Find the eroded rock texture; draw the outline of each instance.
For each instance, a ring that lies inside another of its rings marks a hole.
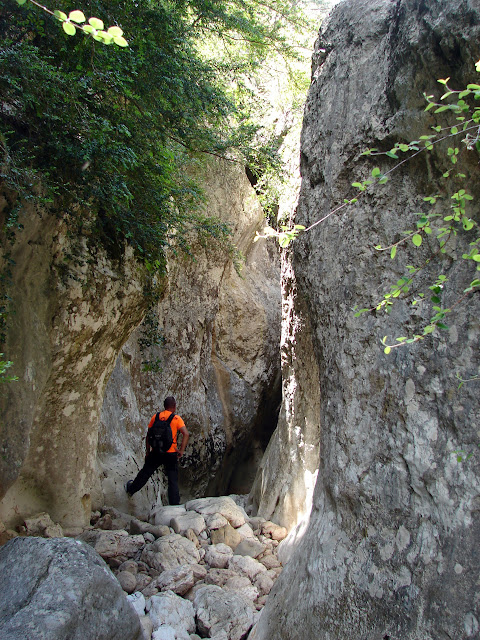
[[[143,463],[145,434],[150,417],[163,407],[163,400],[169,394],[177,398],[177,408],[192,436],[180,473],[182,500],[196,496],[249,491],[256,468],[276,424],[281,393],[279,341],[281,312],[280,269],[275,247],[264,240],[254,243],[255,233],[265,225],[262,210],[241,165],[218,161],[211,162],[206,173],[199,175],[208,202],[207,212],[232,226],[234,243],[245,257],[240,276],[228,254],[211,246],[192,245],[193,259],[180,254],[169,259],[167,289],[150,320],[164,338],[163,345],[143,350],[140,345],[148,330],[146,323],[139,327],[122,350],[107,388],[102,413],[98,455],[101,486],[97,486],[98,506],[106,503],[125,507],[126,499],[123,488],[125,477],[136,472]],[[146,516],[159,488],[165,504],[166,497],[161,479],[159,484],[152,481],[129,502],[139,516]],[[142,372],[142,360],[160,360],[160,370],[155,373]]]
[[[480,493],[478,443],[479,408],[477,382],[466,383],[459,391],[456,372],[464,379],[478,374],[479,354],[478,293],[455,307],[455,314],[447,319],[450,330],[385,356],[379,340],[385,335],[403,336],[414,331],[414,323],[428,323],[432,311],[428,302],[413,309],[402,302],[386,317],[372,312],[355,320],[352,309],[356,303],[367,308],[379,300],[384,289],[403,274],[403,266],[428,260],[437,244],[427,238],[419,252],[406,248],[396,260],[373,249],[376,244],[391,245],[419,219],[414,213],[424,208],[422,197],[442,193],[437,211],[449,211],[451,195],[440,175],[451,166],[442,147],[429,154],[423,153],[390,175],[390,182],[360,198],[358,204],[326,219],[293,245],[292,260],[302,310],[312,329],[312,351],[296,349],[296,368],[309,367],[313,355],[320,378],[320,467],[306,532],[272,593],[251,639],[293,639],[299,637],[318,640],[400,640],[479,637],[478,553]],[[453,87],[477,81],[474,66],[479,57],[480,3],[470,0],[464,2],[403,0],[349,0],[336,7],[316,42],[311,89],[307,103],[302,138],[302,189],[295,222],[309,226],[356,193],[350,183],[368,176],[375,165],[385,172],[393,165],[384,155],[371,160],[359,155],[368,146],[388,151],[396,141],[417,139],[437,123],[445,126],[444,114],[424,113],[423,92],[442,94],[436,79],[450,76]],[[440,268],[454,286],[441,292],[442,306],[453,306],[476,273],[464,260],[453,261],[473,238],[457,238],[447,251]],[[459,164],[472,194],[478,199],[478,154],[463,154]],[[297,415],[308,415],[319,394],[310,400],[305,372],[294,392]],[[301,434],[298,420],[290,420],[282,445],[285,452]],[[282,483],[290,481],[289,474],[276,476],[263,488],[264,502],[270,491],[280,496]],[[434,270],[425,269],[419,277],[419,291],[426,287]],[[458,463],[456,450],[474,454],[467,462]],[[478,221],[477,205],[468,212]]]
[[[3,386],[1,398],[2,407],[0,473],[0,516],[4,521],[16,524],[24,517],[42,510],[48,511],[56,521],[66,526],[87,523],[91,509],[91,492],[94,482],[99,419],[105,385],[113,368],[118,351],[144,315],[147,304],[143,291],[141,268],[129,250],[118,260],[113,260],[101,249],[92,247],[76,236],[74,227],[67,219],[23,207],[18,219],[24,228],[18,232],[13,247],[6,242],[2,245],[1,267],[6,270],[6,259],[13,260],[12,281],[7,291],[12,299],[4,351],[14,363],[13,372],[20,380]],[[4,199],[0,204],[2,209],[7,204]]]

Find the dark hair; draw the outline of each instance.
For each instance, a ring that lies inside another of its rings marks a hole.
[[[172,410],[175,408],[176,404],[175,398],[172,396],[168,396],[170,397],[165,398],[164,402],[164,406],[165,410]]]

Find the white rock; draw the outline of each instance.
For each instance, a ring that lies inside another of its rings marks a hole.
[[[287,529],[274,523],[270,521],[266,521],[261,524],[260,528],[263,535],[267,536],[276,541],[280,541],[287,537]]]
[[[272,569],[281,567],[281,563],[279,559],[274,555],[270,554],[265,556],[259,560],[267,569]]]
[[[254,539],[255,537],[252,527],[246,522],[246,523],[236,529],[237,532],[244,538]]]
[[[221,634],[228,640],[241,640],[247,633],[254,623],[254,610],[250,601],[241,595],[212,585],[207,585],[197,591],[194,601],[197,623],[199,632],[211,638],[215,638]]]
[[[198,564],[193,564],[189,565],[193,573],[193,575],[196,581],[201,580],[202,580],[206,577],[207,573],[207,569],[205,566]]]
[[[48,513],[42,512],[30,518],[25,519],[25,526],[28,536],[39,536],[48,538],[63,537],[64,534],[61,525],[54,523]]]
[[[206,547],[205,552],[205,562],[212,568],[227,568],[229,561],[233,556],[233,551],[228,545],[221,543],[217,544]]]
[[[245,576],[236,576],[228,579],[225,583],[223,588],[234,592],[242,595],[253,603],[260,595],[258,588],[251,583],[249,579]]]
[[[190,636],[185,630],[181,629],[175,629],[168,625],[161,625],[158,629],[154,631],[152,636],[152,640],[190,640]]]
[[[193,542],[177,534],[172,534],[159,538],[154,543],[147,545],[142,552],[141,560],[161,572],[178,567],[184,564],[198,564],[201,559],[199,551]]]
[[[188,511],[193,510],[203,514],[214,514],[218,513],[224,516],[234,528],[242,526],[246,521],[246,514],[231,498],[223,496],[221,497],[210,497],[197,499],[187,502],[185,506]]]
[[[211,569],[208,573],[204,580],[205,584],[210,584],[219,586],[223,586],[228,579],[232,577],[236,577],[240,574],[232,570],[228,569]]]
[[[154,631],[152,636],[152,640],[176,640],[175,630],[173,627],[166,625],[162,625]]]
[[[186,514],[185,505],[174,505],[172,506],[155,506],[152,510],[150,517],[153,521],[155,525],[165,525],[170,526],[170,522],[172,518],[180,516]]]
[[[255,539],[245,538],[235,549],[235,555],[248,556],[255,558],[265,551],[266,546],[257,540]]]
[[[258,574],[267,572],[266,567],[255,559],[248,556],[244,556],[234,555],[229,561],[228,568],[242,575],[246,575],[253,583]]]
[[[186,535],[184,534],[191,528],[197,536],[206,529],[206,523],[204,517],[194,511],[190,511],[183,514],[171,518],[170,525],[177,534]]]
[[[273,587],[274,582],[270,576],[262,573],[257,575],[255,581],[255,585],[258,590],[258,594],[261,596],[268,595]]]
[[[153,596],[149,600],[147,606],[149,616],[153,623],[155,631],[162,625],[168,625],[174,628],[176,631],[183,630],[189,633],[194,633],[196,629],[195,620],[195,613],[192,603],[184,599],[170,591],[166,591]]]
[[[166,591],[170,590],[179,595],[183,595],[192,588],[195,583],[195,579],[192,570],[191,565],[181,565],[181,566],[165,571],[155,580],[154,585],[161,591]]]
[[[142,535],[136,535],[130,536],[125,530],[108,531],[97,529],[99,530],[86,530],[79,538],[93,547],[97,553],[105,559],[119,556],[134,557],[138,551],[144,547],[145,541]]]
[[[145,611],[146,603],[145,598],[141,592],[136,592],[130,595],[127,595],[127,599],[132,605],[136,611],[139,616],[145,615]]]
[[[215,530],[223,527],[227,525],[228,521],[224,516],[219,513],[212,514],[205,514],[204,518],[205,518],[206,525],[209,530]]]

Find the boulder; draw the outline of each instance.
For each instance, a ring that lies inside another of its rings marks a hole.
[[[181,515],[172,517],[170,525],[176,533],[183,535],[189,530],[193,530],[196,535],[198,535],[205,529],[206,525],[205,520],[202,515],[199,514],[194,511],[187,511],[186,513]]]
[[[164,506],[160,505],[155,507],[152,511],[151,515],[151,519],[153,519],[155,525],[163,525],[170,526],[170,522],[172,518],[181,516],[186,514],[185,505],[180,505]]]
[[[142,593],[141,594],[139,591],[127,596],[127,599],[132,605],[139,616],[145,615],[145,611],[146,603],[145,598]]]
[[[26,535],[31,536],[39,536],[48,538],[63,537],[64,533],[61,525],[54,523],[48,513],[42,512],[35,516],[25,519],[24,523],[26,531]]]
[[[144,535],[144,534],[148,533],[152,535],[156,538],[169,534],[170,530],[168,526],[162,524],[160,525],[153,525],[149,523],[144,522],[136,518],[132,518],[129,525],[129,532],[131,535],[140,534]]]
[[[177,595],[170,591],[166,591],[152,596],[147,605],[148,614],[154,625],[154,629],[158,629],[162,625],[166,625],[170,626],[176,630],[183,630],[189,633],[194,633],[196,629],[194,608],[191,602]]]
[[[84,640],[89,637],[98,640],[142,640],[143,634],[137,613],[126,597],[120,586],[98,554],[87,544],[72,539],[62,538],[47,539],[30,537],[26,538],[18,537],[4,545],[0,550],[0,637],[4,640],[65,640]]]
[[[150,566],[161,572],[178,567],[184,564],[197,564],[200,560],[200,554],[194,543],[177,534],[172,534],[159,538],[153,544],[146,545],[141,555],[141,560]]]
[[[193,572],[192,566],[188,564],[164,571],[154,582],[155,586],[161,591],[171,591],[179,595],[183,595],[191,589],[195,583],[195,578]]]
[[[115,575],[122,588],[126,593],[131,594],[137,589],[137,579],[135,575],[128,571],[120,571]]]
[[[220,529],[228,524],[228,520],[224,516],[219,513],[214,513],[212,514],[204,514],[204,516],[207,528],[211,531],[216,529]]]
[[[266,550],[266,546],[257,540],[248,538],[243,540],[242,540],[235,550],[235,555],[248,556],[256,558]]]
[[[213,585],[207,585],[197,591],[193,605],[195,609],[198,631],[210,638],[223,633],[228,640],[242,640],[255,622],[254,610],[250,601],[242,596]]]
[[[206,575],[204,580],[205,584],[209,584],[219,586],[223,586],[228,579],[236,577],[239,575],[237,572],[231,569],[211,569]]]
[[[224,527],[211,531],[210,535],[212,544],[217,544],[222,543],[228,545],[234,552],[238,545],[242,540],[242,536],[228,523]]]
[[[233,555],[233,552],[230,546],[222,543],[217,544],[213,544],[206,547],[205,552],[205,562],[212,568],[226,568],[228,564],[230,559]]]
[[[244,510],[235,503],[234,500],[226,496],[219,497],[209,497],[192,500],[186,503],[185,508],[189,511],[195,511],[203,515],[208,514],[222,514],[234,528],[240,527],[246,522],[247,516]]]
[[[241,556],[235,555],[229,560],[228,568],[240,574],[248,577],[253,582],[259,574],[268,572],[265,566],[253,558],[248,556]]]
[[[145,546],[145,541],[142,535],[129,536],[127,532],[123,530],[112,531],[96,530],[87,530],[79,536],[79,539],[91,545],[100,556],[105,559],[113,558],[121,556],[128,558],[132,558],[141,549]]]
[[[228,579],[222,587],[227,590],[232,591],[243,596],[249,600],[253,603],[259,596],[259,589],[251,583],[248,577],[244,576],[235,576]]]
[[[286,538],[288,532],[286,528],[278,525],[270,521],[264,521],[260,526],[260,530],[262,534],[269,537],[273,540],[280,541]]]

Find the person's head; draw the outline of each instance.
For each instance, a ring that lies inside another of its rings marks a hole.
[[[174,396],[170,396],[164,399],[164,406],[165,410],[172,411],[174,411],[176,407],[176,402]]]

